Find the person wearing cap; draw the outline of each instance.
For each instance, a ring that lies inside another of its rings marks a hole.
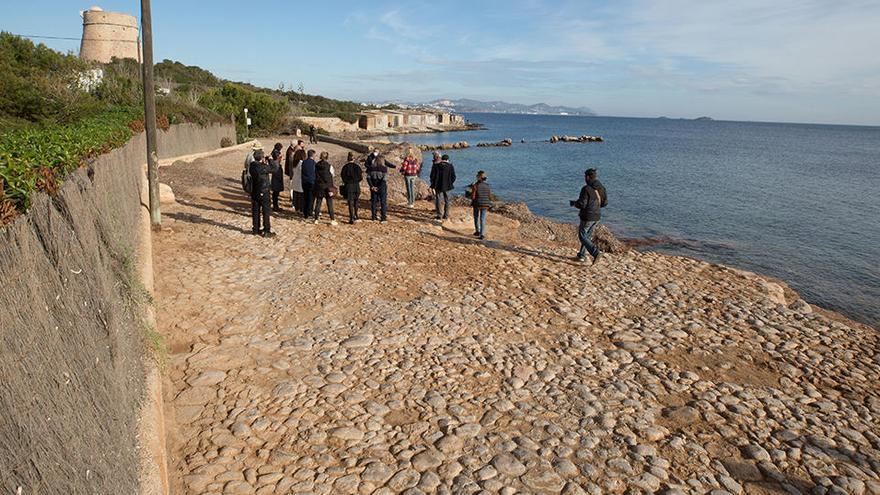
[[[261,149],[254,151],[254,161],[250,164],[249,169],[253,186],[251,193],[252,219],[252,233],[255,235],[261,235],[264,237],[274,237],[275,233],[271,231],[270,214],[270,196],[272,177],[275,167],[278,167],[277,162],[274,166],[266,160],[265,154]]]
[[[262,144],[258,141],[254,141],[254,142],[245,160],[244,167],[245,170],[249,170],[250,166],[255,160],[254,155],[256,151],[262,151]]]
[[[352,224],[359,220],[358,215],[358,204],[360,193],[360,184],[363,180],[363,173],[360,166],[354,159],[354,153],[349,152],[347,158],[347,162],[343,167],[341,171],[341,179],[343,184],[341,190],[347,201],[349,214],[349,223]]]
[[[365,168],[367,168],[371,166],[374,160],[378,157],[379,153],[376,149],[371,146],[369,148],[369,152],[365,160]]]
[[[454,188],[454,183],[456,179],[454,167],[449,161],[449,155],[443,155],[440,161],[433,167],[430,179],[431,187],[435,192],[435,201],[436,219],[447,219],[449,214],[449,199],[448,192]],[[441,207],[441,195],[443,199],[442,209]]]
[[[597,177],[597,171],[594,167],[585,171],[584,178],[586,183],[582,188],[578,199],[570,202],[571,206],[579,209],[579,217],[580,221],[578,231],[581,246],[575,259],[580,262],[585,262],[587,253],[591,254],[593,265],[599,261],[602,254],[593,241],[593,236],[601,218],[601,208],[607,206],[607,197],[606,190]]]
[[[277,142],[271,154],[271,164],[273,168],[271,185],[272,195],[272,209],[276,212],[280,212],[279,199],[280,194],[284,189],[284,177],[283,170],[281,166],[281,160],[283,144]]]
[[[486,229],[487,213],[491,205],[491,190],[489,186],[485,172],[481,170],[477,173],[475,183],[470,186],[475,228],[474,236],[484,239],[487,233]]]

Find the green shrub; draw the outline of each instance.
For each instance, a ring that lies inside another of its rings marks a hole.
[[[40,181],[50,180],[59,183],[67,173],[81,166],[85,159],[101,154],[126,143],[131,137],[133,132],[130,124],[142,115],[133,108],[110,108],[97,115],[75,123],[45,127],[30,127],[4,133],[0,137],[0,177],[3,181],[5,197],[22,212],[29,207],[30,195],[36,190],[53,186]]]
[[[51,122],[72,122],[88,115],[93,115],[100,109],[100,105],[92,95],[80,89],[80,74],[90,67],[75,56],[61,54],[41,44],[36,45],[31,41],[2,31],[0,35],[0,115],[8,118],[40,123]]]
[[[275,98],[266,93],[255,92],[241,85],[232,83],[225,83],[222,88],[210,90],[202,95],[199,101],[201,105],[223,116],[234,116],[238,140],[242,142],[247,131],[243,109],[248,108],[250,117],[252,121],[251,134],[256,135],[266,134],[275,131],[282,121],[287,110],[286,102]]]

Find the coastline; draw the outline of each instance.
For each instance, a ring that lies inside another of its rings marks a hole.
[[[350,226],[303,218],[288,209],[272,216],[273,239],[249,236],[248,199],[236,183],[242,153],[235,150],[162,169],[178,200],[164,208],[166,222],[153,239],[159,326],[170,347],[168,412],[172,485],[180,493],[309,491],[343,493],[399,492],[418,485],[423,492],[466,492],[478,472],[493,472],[497,482],[519,492],[603,492],[600,487],[692,493],[690,480],[703,476],[703,488],[760,494],[791,486],[806,494],[819,482],[812,474],[817,466],[840,486],[859,482],[875,488],[876,468],[850,466],[880,453],[875,414],[880,414],[877,331],[833,321],[763,277],[690,258],[633,250],[618,244],[604,247],[613,252],[594,268],[571,261],[574,228],[533,215],[523,204],[501,204],[490,218],[488,241],[474,239],[471,208],[458,197],[447,220],[436,222],[422,182],[415,208],[406,208],[399,172],[389,179],[389,219],[371,223],[362,189],[362,221]],[[348,148],[322,143],[333,164],[347,156]],[[381,150],[396,159],[406,148],[389,146]],[[605,469],[626,462],[627,473]],[[796,448],[800,456],[778,456]]]
[[[575,223],[562,222],[534,214],[525,203],[499,201],[493,212],[517,221],[528,231],[527,236],[534,240],[545,240],[549,242],[564,245],[575,251],[579,246]],[[773,288],[773,292],[780,293],[779,300],[787,306],[799,305],[801,301],[810,307],[804,311],[814,310],[833,320],[852,326],[872,330],[876,332],[880,329],[869,323],[858,321],[838,311],[823,307],[820,304],[804,300],[800,293],[791,288],[788,282],[779,278],[730,265],[712,262],[685,255],[656,252],[659,255],[680,257],[739,272],[751,278],[758,278],[780,288]],[[364,145],[375,146],[384,153],[400,159],[410,150],[418,152],[422,151],[419,145],[403,141],[372,141],[335,138],[334,143],[361,153],[366,153]],[[658,242],[656,238],[618,238],[611,228],[606,226],[610,237],[620,250],[620,245],[643,252],[655,252],[648,249]],[[470,206],[467,201],[461,194],[450,198],[451,203],[460,206]],[[420,178],[422,194],[429,194],[427,186]],[[389,196],[394,193],[389,190]]]

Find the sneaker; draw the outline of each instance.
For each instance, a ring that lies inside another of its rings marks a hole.
[[[261,235],[261,232],[257,230],[252,230],[251,233],[251,235]]]
[[[320,223],[321,222],[317,219],[316,219],[312,222],[316,225]]]
[[[486,239],[485,238],[485,236],[483,235],[479,235],[479,239],[482,240]]]
[[[276,237],[277,234],[274,232],[268,231],[270,232],[264,232],[262,233],[262,237],[267,238],[271,238]]]
[[[380,221],[380,223],[384,223],[388,221],[387,218],[382,218]]]
[[[603,254],[600,252],[601,253],[597,254],[593,261],[592,265],[595,266],[603,260]]]
[[[439,215],[435,215],[435,220],[440,220],[443,218]]]
[[[338,225],[338,222],[334,220],[331,220],[330,224],[331,226],[335,226]]]
[[[576,256],[575,258],[574,256],[574,261],[583,263],[584,262],[586,261],[586,258],[581,256]]]
[[[410,204],[406,206],[409,208],[414,208],[415,206],[414,204]]]
[[[478,237],[481,235],[479,232],[474,232],[473,236]]]

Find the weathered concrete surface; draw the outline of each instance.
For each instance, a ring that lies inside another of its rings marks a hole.
[[[537,242],[520,221],[489,214],[489,243],[472,240],[468,209],[458,208],[444,225],[435,224],[425,201],[412,210],[393,203],[389,222],[334,226],[304,222],[285,213],[274,218],[275,240],[249,236],[249,210],[236,182],[242,154],[238,152],[166,171],[180,202],[167,212],[166,229],[155,238],[159,324],[172,343],[168,418],[173,424],[172,466],[180,493],[671,493],[880,493],[880,391],[880,357],[875,329],[830,320],[795,298],[780,299],[776,289],[756,276],[690,259],[629,251],[590,267],[571,262],[572,246],[550,241]],[[321,145],[339,166],[344,150]]]
[[[147,431],[137,425],[145,393],[143,304],[149,270],[138,271],[137,265],[150,267],[149,251],[136,248],[143,239],[141,194],[145,148],[143,135],[137,135],[124,147],[98,158],[90,166],[72,173],[55,199],[36,194],[31,210],[0,231],[0,438],[0,493],[25,493],[138,493],[142,468],[139,463],[138,434]],[[232,127],[214,126],[201,137],[188,126],[161,132],[164,154],[185,154],[203,149]]]

